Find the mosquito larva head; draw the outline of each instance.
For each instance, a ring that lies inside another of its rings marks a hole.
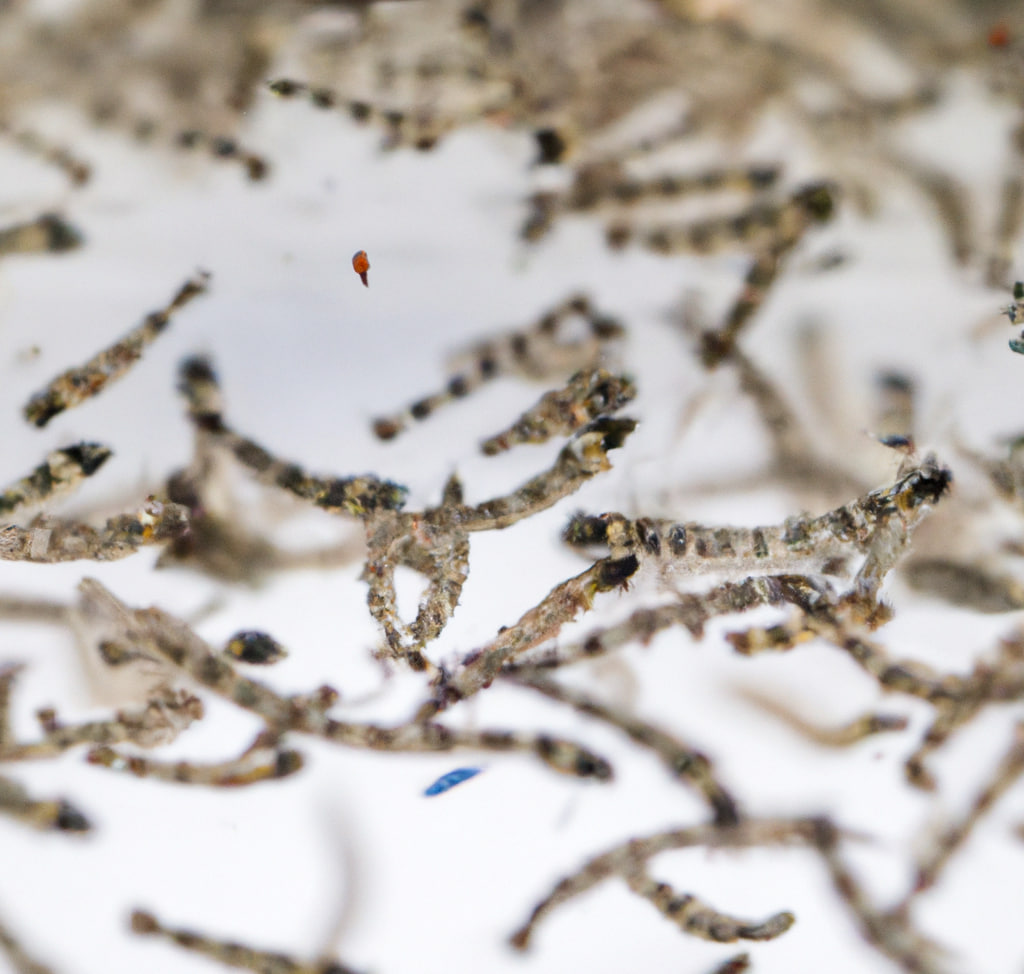
[[[276,756],[274,770],[274,778],[281,778],[289,776],[296,773],[304,767],[304,760],[302,754],[296,751],[290,750],[279,751]]]
[[[569,145],[568,140],[556,129],[548,127],[539,129],[534,133],[538,154],[535,165],[557,165],[563,161]]]
[[[269,665],[279,661],[288,655],[282,646],[271,636],[263,632],[251,630],[237,632],[228,642],[226,648],[227,652],[242,662],[259,665]]]
[[[47,249],[53,252],[65,252],[82,246],[84,239],[83,235],[75,228],[58,215],[54,214],[47,214],[40,219],[40,226],[45,232],[47,239]]]
[[[590,516],[578,511],[573,515],[563,531],[563,540],[568,544],[575,547],[586,547],[605,544],[607,540],[608,521],[605,516]]]
[[[724,793],[716,793],[711,800],[714,811],[714,824],[719,827],[726,828],[738,825],[740,820],[740,812],[732,798]]]
[[[209,358],[201,355],[187,357],[178,368],[182,383],[210,382],[216,385],[218,381],[216,373]]]
[[[212,432],[222,432],[224,427],[220,413],[221,409],[218,378],[210,360],[204,356],[191,356],[183,361],[179,367],[178,391],[187,399],[191,420],[202,429]]]
[[[381,440],[388,441],[397,437],[402,430],[402,426],[400,421],[390,418],[379,418],[373,421],[373,432]]]
[[[84,475],[89,476],[98,470],[113,453],[110,449],[98,443],[83,442],[59,451],[79,466]]]
[[[245,157],[244,162],[248,179],[253,182],[259,182],[266,178],[270,170],[270,166],[266,160],[259,156],[250,154]]]
[[[58,830],[78,833],[90,831],[92,826],[83,814],[66,801],[59,801],[57,812],[54,822],[55,826]]]
[[[837,187],[832,183],[824,181],[810,184],[800,190],[795,194],[794,199],[803,209],[809,217],[817,222],[827,222],[833,216],[837,199]]]
[[[629,435],[636,429],[637,421],[628,417],[618,418],[602,416],[586,426],[581,432],[588,433],[597,433],[601,435],[601,446],[603,451],[607,452],[621,447]]]
[[[136,910],[131,913],[130,924],[132,932],[141,935],[152,935],[158,933],[160,929],[159,924],[154,915],[145,911],[140,910]]]
[[[631,379],[625,376],[612,376],[597,370],[592,373],[593,388],[586,400],[591,414],[611,413],[617,411],[636,397],[636,389]],[[582,377],[583,373],[577,373],[570,382],[574,382]]]
[[[917,504],[925,502],[935,503],[946,493],[953,480],[952,472],[946,467],[940,465],[932,456],[926,458],[909,485],[912,497]]]
[[[576,759],[574,770],[578,776],[592,778],[601,781],[610,781],[613,777],[613,769],[607,761],[591,753],[581,749]]]
[[[639,563],[637,556],[632,554],[622,558],[607,560],[602,566],[597,586],[598,591],[609,591],[614,589],[627,587],[629,580],[638,571]]]

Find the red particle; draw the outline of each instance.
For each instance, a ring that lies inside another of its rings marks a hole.
[[[1009,45],[1011,38],[1009,27],[1004,23],[1000,22],[992,26],[988,34],[987,41],[989,46],[993,48],[1002,48]]]
[[[367,254],[364,250],[359,250],[354,255],[352,259],[352,264],[353,268],[360,278],[364,286],[368,287],[368,272],[370,265]]]

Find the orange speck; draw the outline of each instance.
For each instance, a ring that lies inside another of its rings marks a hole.
[[[354,270],[358,274],[364,285],[368,287],[368,272],[370,265],[367,254],[364,250],[359,250],[354,255],[352,259],[352,265]]]
[[[1001,22],[992,26],[988,34],[988,43],[990,47],[997,48],[1002,48],[1007,46],[1010,42],[1010,30],[1006,24]]]

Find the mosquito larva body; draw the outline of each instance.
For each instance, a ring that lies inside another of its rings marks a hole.
[[[43,390],[32,396],[24,409],[25,418],[35,426],[44,427],[57,415],[86,401],[99,393],[111,382],[121,377],[140,359],[143,351],[163,333],[175,313],[205,291],[209,276],[204,272],[184,283],[165,307],[148,315],[143,322],[117,342],[102,351],[81,366],[70,369],[58,376]]]

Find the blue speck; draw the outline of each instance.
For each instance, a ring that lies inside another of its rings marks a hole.
[[[435,796],[445,792],[480,773],[482,769],[477,767],[468,767],[456,769],[440,777],[423,792],[424,796]]]

